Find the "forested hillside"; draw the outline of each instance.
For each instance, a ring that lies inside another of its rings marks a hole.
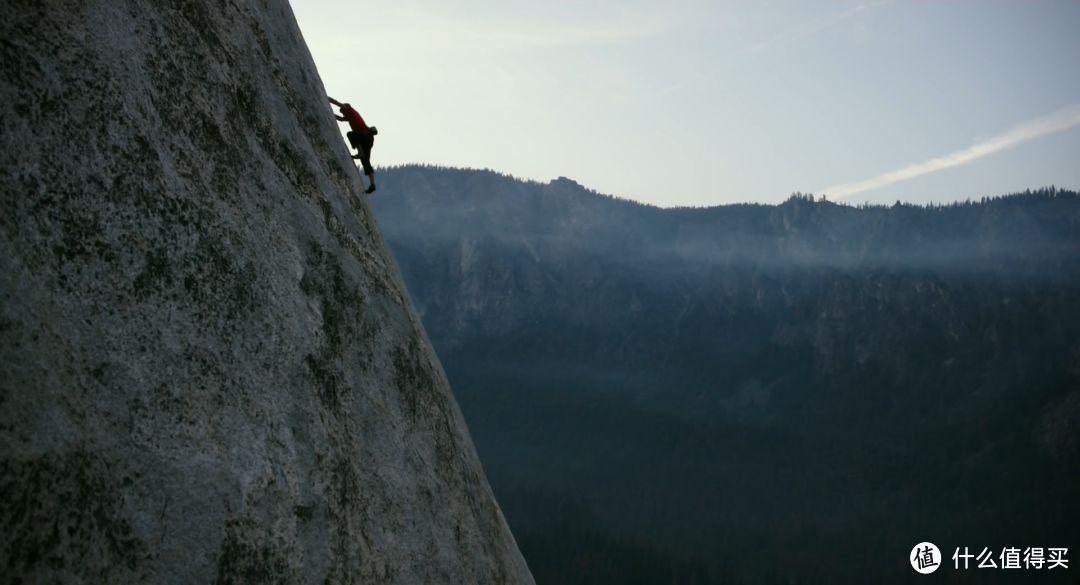
[[[1080,196],[1052,189],[939,207],[850,207],[799,195],[778,206],[740,205],[695,209],[660,209],[600,195],[563,178],[544,185],[483,171],[405,167],[385,171],[373,207],[448,376],[456,389],[486,470],[539,583],[721,582],[775,578],[803,582],[884,582],[909,578],[905,557],[915,543],[930,539],[950,555],[955,546],[1064,546],[1077,543],[1080,507],[1080,274]]]

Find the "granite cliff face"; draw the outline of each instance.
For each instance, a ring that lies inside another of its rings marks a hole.
[[[359,189],[357,174],[334,126],[320,80],[286,1],[130,1],[106,2],[4,2],[0,38],[0,567],[4,582],[84,581],[89,582],[529,583],[533,582],[494,500],[438,360],[431,350]]]

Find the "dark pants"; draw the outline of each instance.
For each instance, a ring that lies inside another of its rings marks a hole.
[[[347,133],[347,137],[352,147],[356,149],[360,158],[365,174],[370,176],[375,173],[370,161],[371,150],[373,146],[374,138],[372,134],[365,132],[351,131]]]

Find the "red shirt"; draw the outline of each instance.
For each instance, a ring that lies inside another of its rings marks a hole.
[[[358,112],[349,105],[344,105],[341,112],[348,122],[353,131],[368,132],[369,130],[363,119]]]

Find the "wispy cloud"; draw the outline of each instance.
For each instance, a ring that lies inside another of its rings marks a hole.
[[[864,11],[890,4],[893,0],[878,0],[857,5],[841,13],[809,21],[796,28],[786,30],[747,47],[740,52],[747,53],[755,53],[776,46],[785,44],[819,34],[840,24]]]
[[[680,90],[689,85],[707,80],[717,75],[720,70],[733,68],[741,64],[744,57],[770,49],[815,36],[839,25],[865,11],[890,4],[895,0],[876,0],[859,4],[845,11],[807,21],[797,26],[784,29],[780,32],[739,48],[729,54],[708,56],[713,62],[707,70],[700,67],[694,67],[685,78],[659,89],[656,93],[661,95]]]
[[[396,54],[407,52],[416,54],[482,52],[486,55],[501,54],[505,51],[528,51],[558,48],[582,48],[635,42],[665,34],[669,26],[666,22],[630,17],[612,20],[580,19],[575,23],[563,18],[552,18],[542,22],[518,20],[506,17],[482,19],[476,18],[428,16],[377,28],[359,37],[342,37],[350,43],[339,47],[343,50],[354,50],[358,47],[393,47]]]
[[[927,174],[966,164],[991,154],[1002,151],[1039,137],[1067,130],[1080,125],[1080,102],[1063,108],[1045,116],[1023,123],[1008,131],[978,143],[968,148],[882,174],[864,181],[837,185],[821,191],[834,198],[842,198],[873,190]]]
[[[660,34],[661,27],[649,24],[622,23],[624,24],[600,24],[593,26],[552,26],[545,28],[531,27],[526,29],[485,31],[486,40],[504,48],[546,48],[609,44],[634,41]]]

